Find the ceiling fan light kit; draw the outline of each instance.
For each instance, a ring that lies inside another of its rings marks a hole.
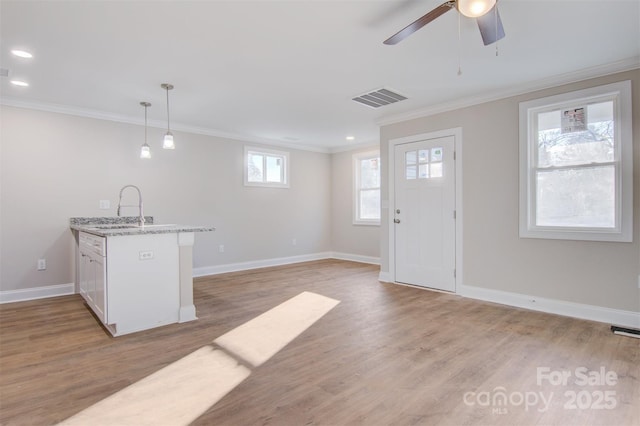
[[[457,7],[459,12],[465,16],[475,18],[482,16],[488,13],[496,4],[496,0],[457,0]]]
[[[443,3],[407,26],[383,42],[388,45],[395,45],[450,10],[456,8],[462,15],[475,18],[478,24],[483,40],[485,46],[496,42],[505,36],[504,29],[497,8],[497,0],[457,0],[455,1],[447,1]]]

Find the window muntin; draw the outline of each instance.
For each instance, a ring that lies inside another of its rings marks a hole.
[[[443,147],[435,147],[430,149],[423,149],[405,152],[405,176],[406,180],[439,178],[443,177]]]
[[[280,151],[245,147],[245,185],[250,186],[281,187],[285,188],[289,186],[288,176],[289,158],[289,153]]]
[[[625,157],[624,152],[630,153],[632,144],[630,126],[626,121],[630,115],[630,97],[624,82],[522,103],[520,107],[521,133],[521,178],[520,237],[615,241],[630,241],[632,236],[631,185],[632,156]]]
[[[380,221],[380,157],[379,152],[372,152],[356,154],[353,158],[354,182],[354,224],[379,225]]]

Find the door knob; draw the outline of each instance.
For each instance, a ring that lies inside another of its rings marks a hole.
[[[400,209],[397,209],[396,212],[398,214],[400,214]]]
[[[400,219],[396,219],[398,218],[394,219],[394,223],[398,224],[399,222],[400,224]]]

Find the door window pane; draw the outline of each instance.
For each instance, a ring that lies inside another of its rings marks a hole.
[[[442,161],[443,155],[443,149],[440,147],[436,147],[438,148],[432,148],[431,151],[431,161],[435,162],[439,162]]]
[[[411,165],[416,164],[416,156],[417,152],[415,151],[410,151],[405,153],[405,164],[407,165]]]
[[[429,177],[429,165],[427,164],[420,164],[419,167],[419,177],[420,179],[424,179]]]
[[[431,173],[430,177],[435,178],[443,177],[443,165],[442,161],[437,163],[432,163],[430,169]]]

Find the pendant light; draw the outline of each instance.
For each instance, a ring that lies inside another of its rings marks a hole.
[[[140,154],[140,158],[143,159],[149,159],[151,158],[151,154],[150,147],[147,142],[147,108],[152,104],[148,102],[140,102],[140,105],[144,107],[145,109],[145,134],[144,143],[141,148]]]
[[[497,0],[457,0],[457,7],[460,13],[468,17],[475,18],[481,16],[485,14],[495,6]]]
[[[166,90],[167,100],[167,132],[164,137],[163,142],[163,149],[175,149],[174,140],[173,135],[170,130],[170,124],[169,101],[169,90],[171,90],[175,87],[173,85],[166,83],[162,84],[161,83],[161,87]]]

